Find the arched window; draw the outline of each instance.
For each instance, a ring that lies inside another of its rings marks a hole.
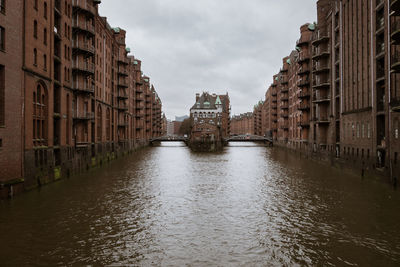
[[[44,70],[47,70],[47,56],[45,55],[43,55],[43,66]]]
[[[34,20],[34,25],[33,34],[35,39],[37,39],[38,24],[36,20]]]
[[[38,146],[47,145],[47,127],[48,123],[47,116],[48,101],[46,89],[41,82],[36,86],[36,90],[33,93],[33,110],[32,114],[33,118],[33,140],[34,146]]]
[[[111,116],[110,110],[111,109],[107,108],[106,115],[106,137],[108,142],[110,139],[111,134],[110,132]]]
[[[48,3],[44,2],[44,7],[43,5],[44,11],[44,18],[47,19],[47,4]]]
[[[43,41],[44,45],[47,45],[47,30],[48,29],[44,28],[43,35]]]
[[[38,7],[38,0],[34,0],[34,7],[37,11]]]
[[[37,50],[35,47],[33,54],[33,63],[36,67],[37,65]]]
[[[101,142],[102,138],[102,110],[100,105],[98,106],[97,115],[97,141],[100,142]]]

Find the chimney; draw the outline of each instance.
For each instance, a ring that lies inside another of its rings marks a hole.
[[[197,103],[200,97],[200,94],[198,93],[196,93],[196,101]]]

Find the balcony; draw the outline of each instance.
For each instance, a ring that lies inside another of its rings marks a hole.
[[[301,99],[311,98],[310,97],[310,93],[307,91],[302,91],[298,94],[298,98]]]
[[[325,65],[314,65],[313,68],[313,73],[318,74],[329,72],[330,70],[329,66]]]
[[[382,15],[378,18],[377,16],[376,30],[376,34],[379,34],[383,32],[384,31],[385,21],[384,17]]]
[[[298,85],[300,87],[308,87],[310,84],[309,79],[307,78],[302,77],[304,78],[302,79],[301,79]]]
[[[397,45],[400,44],[400,21],[398,20],[391,25],[391,35],[392,43]]]
[[[286,104],[282,104],[280,105],[280,109],[284,110],[289,109],[288,103],[286,101]]]
[[[393,16],[400,16],[400,0],[392,0],[390,5],[392,13],[391,11],[391,14]]]
[[[398,51],[397,51],[392,55],[391,60],[391,71],[394,73],[400,73],[400,52]]]
[[[61,15],[61,10],[60,12],[61,8],[61,0],[55,0],[54,6],[54,10],[59,14],[57,15]]]
[[[85,21],[81,21],[77,19],[73,19],[72,22],[73,22],[72,24],[73,28],[78,30],[86,32],[92,35],[95,35],[95,30],[93,25]]]
[[[310,110],[310,104],[307,102],[301,102],[299,108],[298,106],[298,110],[305,111]]]
[[[288,72],[288,68],[286,67],[285,69],[285,67],[280,70],[281,73],[284,73]]]
[[[298,62],[299,64],[303,64],[304,62],[308,62],[310,59],[310,55],[307,53],[301,52],[299,57]]]
[[[283,101],[288,101],[289,99],[287,95],[283,95],[285,96],[281,96],[280,100]]]
[[[95,53],[95,49],[93,45],[88,43],[88,42],[79,41],[74,39],[72,47],[73,49],[74,50],[85,53],[85,54],[89,54],[93,55]]]
[[[128,88],[129,86],[128,82],[125,80],[119,80],[118,83],[118,87],[124,88]]]
[[[325,103],[329,103],[330,101],[330,97],[326,95],[323,95],[317,94],[315,95],[314,96],[313,103],[321,103],[319,104]]]
[[[73,119],[78,121],[82,121],[93,120],[94,118],[94,113],[92,112],[84,111],[80,111],[74,110],[73,113]]]
[[[118,59],[118,63],[119,63],[123,65],[128,65],[129,63],[129,62],[128,58],[120,58]]]
[[[330,81],[328,80],[326,81],[314,81],[313,86],[313,88],[317,90],[328,89],[330,88]]]
[[[330,52],[325,50],[319,49],[317,49],[317,50],[313,56],[313,60],[318,60],[322,58],[326,58],[329,57],[330,53]]]
[[[309,44],[309,40],[302,36],[298,41],[297,39],[296,46],[297,46],[299,47],[308,45]]]
[[[118,75],[123,76],[129,76],[128,70],[120,68],[118,70]]]
[[[94,94],[95,88],[94,84],[81,83],[75,82],[73,84],[73,90],[79,93]]]
[[[119,96],[118,94],[117,98],[123,100],[128,99],[128,95],[124,92],[119,92]]]
[[[281,94],[288,93],[289,90],[288,87],[284,86],[286,87],[281,88],[280,94],[281,92]]]
[[[94,64],[89,62],[77,61],[73,61],[72,63],[72,67],[74,71],[78,71],[91,74],[94,74],[95,68]]]
[[[279,128],[284,130],[288,130],[289,126],[288,128],[288,123],[282,123]]]
[[[288,84],[288,78],[286,77],[283,77],[283,79],[282,77],[280,81],[282,85]]]
[[[285,119],[289,117],[289,113],[287,112],[282,112],[280,115],[280,117],[285,118]]]
[[[93,16],[96,14],[96,10],[94,6],[87,2],[89,1],[85,0],[72,0],[72,6],[75,11],[82,11],[88,14]]]
[[[330,121],[329,123],[329,120],[327,116],[317,116],[319,117],[315,117],[314,120],[314,122],[315,120],[317,124],[324,125],[329,125]]]
[[[326,35],[322,35],[324,36],[318,36],[312,43],[313,46],[317,46],[322,43],[328,42],[329,41],[329,37]]]
[[[390,103],[391,108],[393,112],[400,112],[400,96],[396,96],[398,97],[392,97]]]
[[[119,102],[118,106],[118,110],[123,111],[127,111],[128,109],[128,105],[127,104],[123,102]]]
[[[303,118],[301,120],[297,122],[297,126],[300,127],[305,128],[309,128],[310,126],[310,122],[307,120]]]
[[[376,46],[376,58],[381,58],[385,56],[385,43],[383,42],[379,42],[381,43],[377,43]]]
[[[298,74],[299,76],[308,75],[310,72],[310,68],[308,66],[304,66],[304,65],[299,69]]]
[[[118,127],[121,128],[127,128],[129,126],[128,123],[129,122],[123,122],[125,121],[121,122],[118,122]]]
[[[54,31],[54,35],[55,39],[61,40],[61,34],[59,28],[61,27],[54,26],[53,31]]]

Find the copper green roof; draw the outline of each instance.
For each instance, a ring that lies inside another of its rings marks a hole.
[[[130,48],[127,47],[126,50],[127,53],[130,53],[131,52]]]
[[[215,105],[221,105],[222,103],[219,96],[217,96],[217,98],[215,102]]]
[[[308,29],[311,31],[314,31],[316,27],[316,24],[314,23],[312,23],[308,25]]]

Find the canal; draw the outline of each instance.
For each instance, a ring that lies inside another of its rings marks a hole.
[[[340,171],[298,158],[289,152],[275,148],[268,148],[249,143],[238,143],[227,147],[223,152],[213,154],[193,153],[181,143],[164,143],[160,146],[149,148],[82,175],[63,180],[0,203],[0,266],[110,265],[115,266],[185,266],[258,266],[273,265],[400,266],[400,193],[383,182],[344,174]]]

